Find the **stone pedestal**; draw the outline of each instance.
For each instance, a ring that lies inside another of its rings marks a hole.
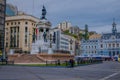
[[[71,49],[70,54],[73,55],[74,55],[74,53]]]
[[[63,61],[69,61],[70,59],[74,59],[74,55],[69,54],[57,53],[52,54],[48,54],[42,53],[44,54],[38,54],[38,56],[39,56],[46,61],[54,61],[58,60]]]
[[[52,48],[49,48],[48,50],[48,54],[53,54],[53,52]]]
[[[12,55],[13,53],[14,55],[14,49],[10,49],[9,53]]]

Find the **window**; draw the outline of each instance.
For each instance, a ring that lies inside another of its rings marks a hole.
[[[32,24],[33,26],[33,23]]]
[[[6,41],[8,41],[8,37],[6,37]]]
[[[92,47],[93,49],[93,46]]]
[[[117,43],[117,47],[119,47],[119,43]]]
[[[103,48],[103,44],[101,44],[101,48]]]
[[[96,50],[96,45],[95,48]]]
[[[96,51],[95,52],[96,54]]]
[[[6,35],[8,35],[8,32],[6,32]]]
[[[111,47],[111,44],[109,44],[109,47]]]
[[[20,22],[17,23],[20,24]]]
[[[18,33],[19,31],[19,26],[18,28]]]
[[[8,47],[8,43],[6,41],[6,47]]]
[[[14,27],[14,31],[16,34],[16,27]]]
[[[14,24],[16,25],[16,21]]]
[[[115,47],[115,44],[113,42],[113,47]]]
[[[27,45],[27,39],[25,39],[25,45]]]
[[[28,24],[28,22],[25,22],[25,24]]]
[[[25,32],[29,31],[28,30],[27,26],[26,28],[25,26]]]
[[[11,22],[11,25],[13,25],[13,22]]]
[[[6,24],[9,25],[9,23]]]

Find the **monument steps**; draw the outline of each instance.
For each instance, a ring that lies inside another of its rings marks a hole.
[[[40,58],[36,56],[38,55],[34,54],[20,54],[22,55],[17,56],[19,55],[14,56],[16,55],[9,55],[8,58],[10,60],[14,60],[15,63],[45,63],[43,62],[45,61]]]

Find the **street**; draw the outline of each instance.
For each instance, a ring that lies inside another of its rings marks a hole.
[[[53,67],[55,68],[51,67],[33,67],[17,66],[0,66],[0,80],[119,80],[120,78],[120,63],[118,62],[107,61],[99,64],[88,65],[86,66],[82,66],[71,68],[59,68]]]

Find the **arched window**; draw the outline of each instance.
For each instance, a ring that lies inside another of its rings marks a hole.
[[[111,44],[109,44],[109,47],[111,47]]]
[[[113,42],[113,47],[114,49],[115,45]]]
[[[117,43],[117,47],[119,47],[119,43]]]
[[[103,44],[101,44],[101,48],[103,48]]]

